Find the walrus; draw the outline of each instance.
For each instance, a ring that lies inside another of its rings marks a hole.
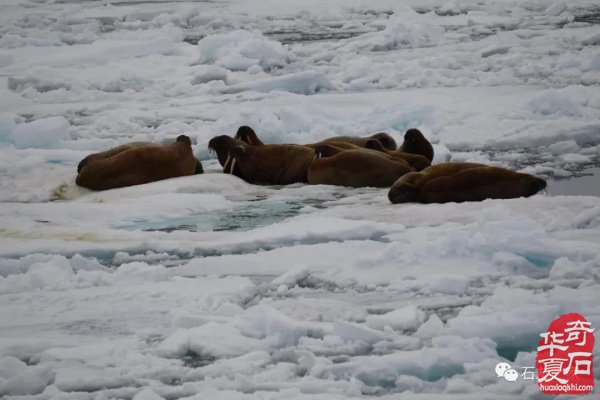
[[[307,170],[315,157],[315,150],[306,146],[289,144],[272,144],[253,146],[245,143],[235,145],[229,149],[229,155],[232,159],[232,163],[229,170],[233,171],[236,166],[239,170],[243,179],[250,183],[260,184],[281,185],[296,183],[307,183]]]
[[[382,132],[383,133],[378,133],[368,136],[363,137],[353,136],[337,136],[325,139],[323,142],[341,142],[348,143],[364,148],[366,144],[369,140],[376,140],[380,142],[385,149],[390,150],[397,150],[397,144],[395,140],[389,134]]]
[[[531,196],[546,188],[546,181],[533,175],[516,172],[503,168],[474,163],[457,162],[438,164],[427,168],[420,172],[412,172],[403,176],[394,183],[387,194],[389,199],[393,204],[406,202],[435,203],[478,201],[489,199],[504,199]]]
[[[76,184],[83,187],[94,190],[104,190],[147,183],[170,178],[197,174],[203,172],[202,165],[193,155],[190,137],[181,134],[175,141],[167,145],[136,142],[120,146],[104,152],[92,154],[81,161],[78,166],[78,174],[76,178]]]
[[[413,169],[403,160],[393,160],[381,153],[362,149],[343,150],[327,144],[324,144],[316,148],[316,158],[308,168],[308,184],[322,184],[353,187],[389,187],[402,176]]]
[[[433,161],[434,153],[433,148],[431,144],[419,130],[415,128],[411,128],[405,132],[403,143],[399,149],[402,152],[416,154],[421,155],[425,157],[431,162]]]
[[[83,167],[89,163],[97,160],[111,157],[119,153],[133,148],[139,146],[161,146],[155,143],[147,142],[130,142],[105,151],[91,154],[87,156],[79,162],[77,169],[78,174]],[[196,165],[195,169],[194,174],[200,174],[204,172],[201,162],[197,159],[195,159]]]
[[[341,136],[328,138],[318,142],[306,144],[303,145],[313,148],[313,149],[323,144],[329,144],[344,149],[352,149],[365,148],[368,142],[376,141],[383,148],[387,150],[395,150],[397,146],[395,141],[388,133],[378,133],[367,137]],[[242,141],[250,145],[256,146],[264,144],[251,127],[247,126],[240,126],[238,129],[234,138]]]
[[[254,130],[248,126],[240,126],[238,129],[234,138],[242,141],[250,145],[254,145],[255,146],[264,144],[258,137]]]
[[[240,178],[244,179],[238,165],[233,164],[233,160],[228,151],[235,146],[246,144],[246,142],[236,137],[234,138],[227,135],[220,135],[212,138],[208,144],[208,148],[216,153],[219,163],[223,168],[223,172],[234,175]]]
[[[369,140],[365,145],[366,149],[375,150],[384,154],[385,154],[393,159],[400,159],[406,161],[416,171],[420,171],[430,166],[431,162],[428,158],[422,155],[410,153],[399,150],[389,150],[384,147],[379,141],[375,140]]]

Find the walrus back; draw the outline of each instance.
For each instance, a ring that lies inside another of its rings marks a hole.
[[[420,191],[420,201],[426,203],[461,202],[470,201],[481,201],[487,199],[506,199],[530,196],[545,188],[545,181],[532,175],[514,172],[503,168],[483,166],[476,168],[470,168],[452,175],[442,176],[432,179],[423,184]]]
[[[166,146],[154,145],[137,145],[117,152],[111,156],[98,159],[83,166],[76,179],[76,184],[93,190],[104,190],[147,183],[180,176],[193,175],[197,169],[197,163],[190,146],[180,142],[175,142]]]
[[[375,154],[369,151],[361,150],[346,150],[330,157],[315,159],[309,169],[308,176],[308,182],[311,184],[323,184],[353,187],[389,187],[400,177],[410,171],[410,167],[405,163],[392,160],[383,155]]]

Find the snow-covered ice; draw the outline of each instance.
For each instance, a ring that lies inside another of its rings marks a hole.
[[[11,399],[341,399],[377,396],[386,399],[446,399],[542,398],[535,382],[498,380],[493,367],[502,360],[518,367],[533,366],[539,334],[561,313],[578,312],[600,327],[600,89],[600,9],[596,1],[414,0],[286,1],[77,1],[3,0],[0,9],[0,397]],[[249,125],[268,143],[310,143],[332,135],[364,135],[385,130],[401,142],[405,129],[418,126],[434,144],[435,161],[476,161],[536,174],[549,180],[548,193],[525,199],[437,205],[390,205],[386,189],[293,185],[282,187],[256,187],[224,173],[206,146],[212,136],[235,133],[239,125]],[[73,185],[77,163],[87,154],[132,141],[168,142],[181,133],[192,137],[194,153],[203,161],[206,174],[95,193]],[[597,382],[600,352],[595,348]]]

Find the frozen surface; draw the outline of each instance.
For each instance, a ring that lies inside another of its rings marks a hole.
[[[5,0],[0,3],[0,395],[9,399],[340,399],[376,396],[386,399],[426,399],[539,398],[536,383],[498,381],[493,368],[501,359],[519,367],[533,366],[539,335],[559,313],[578,312],[600,327],[600,172],[600,9],[594,1],[423,1],[369,0],[334,1],[226,0],[217,2],[124,0],[116,2]],[[440,205],[390,205],[384,189],[317,186],[257,187],[221,172],[206,143],[215,134],[233,134],[239,125],[251,125],[266,143],[309,143],[332,135],[389,132],[400,142],[405,129],[418,126],[434,144],[436,161],[484,161],[549,178],[548,192],[528,199]],[[85,155],[131,141],[168,141],[181,134],[190,135],[207,174],[104,192],[93,192],[74,186],[76,165]]]

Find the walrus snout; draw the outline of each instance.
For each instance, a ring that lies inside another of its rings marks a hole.
[[[419,195],[419,188],[409,183],[401,182],[393,185],[390,189],[388,193],[388,198],[392,204],[404,203],[409,202],[417,202]]]
[[[77,170],[78,173],[82,171],[80,170],[83,169],[88,162],[89,161],[89,157],[85,157],[84,159],[80,161],[78,165]]]
[[[219,135],[221,136],[216,136],[211,139],[208,143],[208,148],[217,152],[217,153],[223,149],[227,149],[236,144],[236,140],[227,135]]]
[[[547,182],[543,179],[537,177],[533,177],[529,185],[529,192],[527,196],[531,196],[545,189],[547,185]]]

